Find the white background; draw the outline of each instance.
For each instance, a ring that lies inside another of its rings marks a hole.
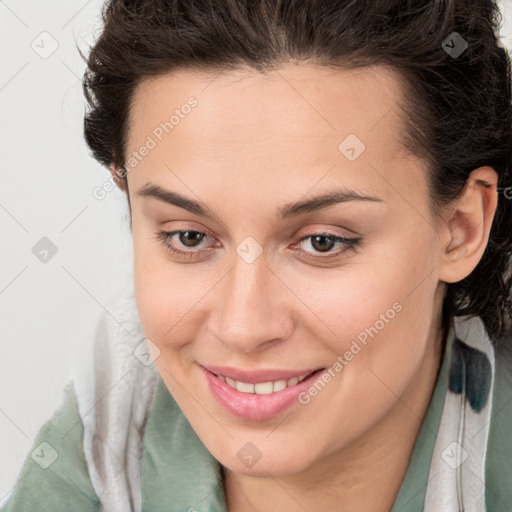
[[[61,401],[63,388],[71,376],[77,352],[91,337],[98,317],[107,301],[115,291],[116,280],[130,271],[132,261],[128,211],[125,196],[115,188],[102,200],[96,199],[91,192],[109,179],[108,171],[90,158],[82,133],[84,102],[81,87],[81,79],[85,66],[78,53],[76,44],[84,51],[98,33],[102,0],[54,0],[50,1],[0,0],[0,117],[1,134],[0,139],[0,223],[2,231],[0,279],[1,336],[0,353],[0,501],[8,494],[41,426],[52,414]],[[49,238],[57,248],[57,253],[44,264],[32,252],[32,247],[43,237]],[[504,43],[512,49],[512,27],[506,20],[512,20],[512,0],[504,0],[502,4],[505,21],[502,31]],[[31,45],[41,52],[50,50],[52,45],[59,44],[52,55],[42,58]]]

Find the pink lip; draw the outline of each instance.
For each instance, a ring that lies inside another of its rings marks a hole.
[[[241,382],[254,383],[262,383],[272,381],[285,380],[287,381],[292,378],[299,377],[320,369],[319,367],[301,370],[274,370],[270,369],[254,371],[246,371],[231,367],[227,367],[211,365],[204,365],[202,366],[215,375],[222,375]]]
[[[299,394],[306,391],[321,375],[321,371],[316,372],[294,386],[285,388],[284,390],[265,395],[243,393],[231,387],[209,371],[200,365],[200,368],[206,378],[209,388],[221,406],[229,412],[245,420],[259,421],[271,418],[281,413],[293,405],[298,399]]]

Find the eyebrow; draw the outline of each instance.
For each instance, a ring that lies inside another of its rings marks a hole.
[[[281,220],[327,208],[336,204],[352,201],[367,201],[371,202],[384,203],[383,199],[370,195],[364,195],[356,191],[344,187],[340,187],[318,196],[309,199],[287,204],[277,209],[277,219]],[[183,196],[175,192],[163,188],[154,184],[148,183],[137,192],[137,196],[148,198],[154,198],[161,201],[184,209],[190,212],[201,216],[214,218],[221,222],[221,220],[212,210],[196,201]]]

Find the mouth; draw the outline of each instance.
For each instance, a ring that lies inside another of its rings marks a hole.
[[[200,366],[201,371],[206,379],[208,387],[213,396],[223,409],[236,417],[250,421],[260,421],[272,418],[284,412],[295,404],[299,404],[299,396],[303,393],[320,378],[325,368],[317,369],[289,379],[281,379],[273,381],[259,382],[247,382],[235,380],[222,374],[217,374]]]
[[[213,375],[232,388],[242,393],[264,395],[272,394],[297,385],[297,384],[319,372],[320,372],[326,369],[321,367],[321,369],[310,371],[298,376],[287,379],[282,379],[270,380],[263,382],[246,382],[241,380],[237,380],[231,377],[209,371]]]

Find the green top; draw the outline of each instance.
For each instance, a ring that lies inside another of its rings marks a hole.
[[[407,471],[392,508],[390,512],[421,511],[424,505],[430,463],[441,418],[447,389],[450,368],[451,350],[454,338],[453,324],[448,332],[442,361],[434,391],[415,443]]]
[[[227,512],[220,463],[207,451],[163,382],[159,379],[153,405],[144,431],[141,476],[142,512]],[[42,426],[22,467],[13,493],[0,512],[69,511],[101,511],[101,505],[90,481],[82,445],[83,428],[72,383],[64,389],[63,403],[50,419]],[[505,363],[505,356],[497,355],[492,419],[489,436],[486,470],[486,496],[487,512],[512,512],[512,442],[509,431],[512,426],[512,377],[509,363]],[[431,460],[447,389],[454,332],[452,326],[448,332],[445,348],[434,391],[414,447],[408,468],[391,512],[422,512]],[[50,445],[39,446],[43,441]]]

